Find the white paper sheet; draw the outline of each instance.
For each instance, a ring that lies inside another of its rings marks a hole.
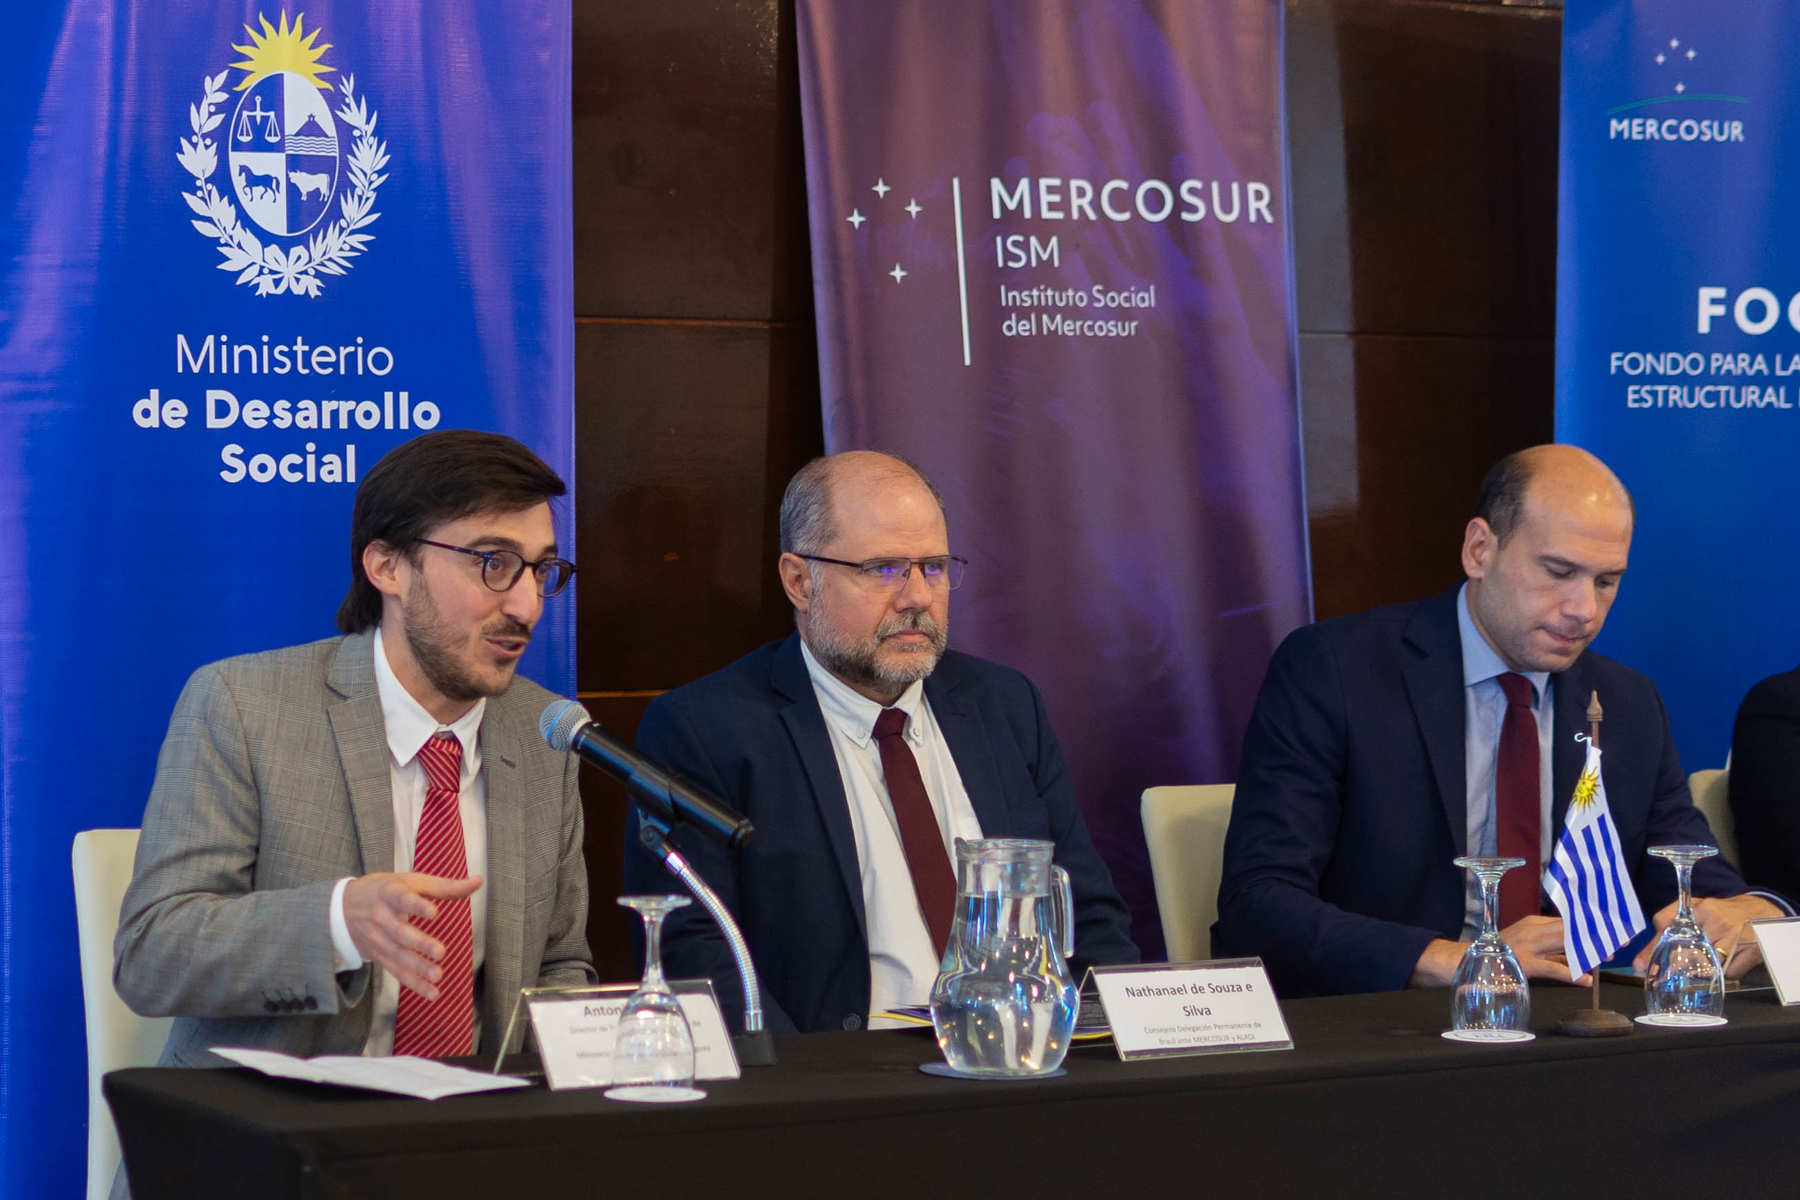
[[[245,1048],[213,1047],[212,1052],[239,1064],[273,1076],[326,1084],[383,1091],[430,1100],[456,1095],[529,1086],[527,1079],[488,1074],[412,1056],[373,1057],[351,1056],[326,1056],[304,1059],[272,1051]]]

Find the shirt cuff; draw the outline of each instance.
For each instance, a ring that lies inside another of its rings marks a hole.
[[[1782,895],[1768,890],[1752,888],[1748,890],[1746,894],[1756,896],[1767,900],[1783,911],[1787,916],[1792,917],[1798,915],[1793,904]]]
[[[353,971],[361,968],[364,961],[356,947],[348,929],[343,910],[345,889],[354,877],[344,877],[336,882],[330,901],[330,928],[333,947],[336,972]]]

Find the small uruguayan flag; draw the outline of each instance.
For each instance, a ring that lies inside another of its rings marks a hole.
[[[1585,766],[1576,785],[1545,881],[1545,887],[1565,920],[1565,953],[1573,975],[1585,974],[1604,962],[1647,927],[1608,808],[1600,770],[1600,749],[1589,741]]]

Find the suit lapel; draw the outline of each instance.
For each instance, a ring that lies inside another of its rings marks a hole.
[[[340,643],[325,681],[336,697],[328,703],[328,712],[349,794],[365,874],[392,871],[394,860],[393,796],[384,720],[374,675],[372,634],[347,635]]]
[[[1586,708],[1591,697],[1591,682],[1582,660],[1578,659],[1569,669],[1553,677],[1552,764],[1552,841],[1560,835],[1569,800],[1586,758],[1586,744],[1576,740],[1575,734],[1587,732]]]
[[[963,786],[985,837],[1006,837],[1012,827],[989,737],[979,714],[964,704],[954,666],[954,660],[949,660],[925,680],[925,692],[934,716],[950,750]]]
[[[1405,632],[1405,639],[1421,656],[1404,670],[1405,685],[1428,755],[1457,855],[1467,854],[1466,716],[1460,636],[1455,609],[1459,592],[1453,591],[1419,605]]]
[[[503,696],[490,699],[481,724],[480,738],[485,786],[487,838],[487,866],[483,886],[487,891],[484,966],[486,1010],[483,1016],[488,1041],[502,1036],[520,986],[535,985],[537,979],[523,980],[523,953],[524,871],[521,757],[518,729],[509,721]]]
[[[860,870],[847,799],[835,753],[800,648],[800,639],[796,632],[777,650],[771,670],[771,689],[789,701],[780,714],[802,764],[836,863],[866,942],[866,916]]]

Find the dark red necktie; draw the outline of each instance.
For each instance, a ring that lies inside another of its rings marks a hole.
[[[1499,743],[1496,779],[1497,852],[1500,856],[1523,858],[1526,865],[1508,872],[1501,880],[1499,922],[1501,929],[1541,910],[1541,862],[1540,853],[1541,811],[1539,738],[1531,682],[1520,674],[1508,672],[1497,677],[1508,701]]]
[[[469,899],[435,900],[437,918],[428,922],[415,917],[413,923],[446,946],[436,1001],[431,1001],[402,985],[397,1008],[393,1054],[432,1058],[469,1055],[473,1049],[473,972],[472,917]],[[454,734],[444,733],[429,739],[417,754],[427,776],[427,795],[421,815],[412,867],[413,871],[449,879],[464,879],[468,874],[459,798],[462,749]]]
[[[881,712],[872,731],[880,750],[884,777],[919,904],[937,951],[941,955],[948,943],[957,889],[937,817],[929,798],[915,756],[903,737],[907,718],[904,711],[890,707]]]

